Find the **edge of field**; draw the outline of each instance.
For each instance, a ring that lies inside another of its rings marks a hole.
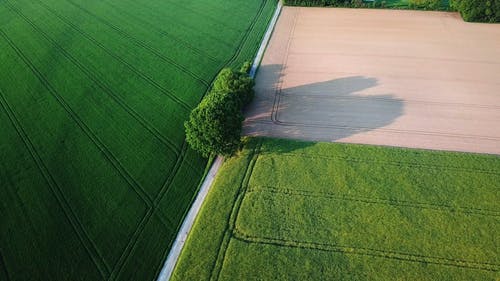
[[[200,210],[204,203],[210,189],[213,185],[214,180],[217,176],[221,166],[224,162],[224,158],[222,156],[218,156],[208,161],[202,178],[198,187],[198,191],[194,196],[194,200],[190,208],[186,211],[184,219],[177,232],[178,233],[174,242],[170,248],[171,249],[159,274],[157,280],[162,281],[170,280],[188,236],[194,224]],[[265,33],[257,51],[250,71],[250,77],[254,78],[268,44],[277,20],[283,6],[282,0],[279,0],[274,11],[272,18],[268,21],[268,25]],[[231,65],[232,61],[230,59],[224,67],[227,67]],[[241,44],[243,45],[246,37]],[[215,76],[212,82],[215,80]]]

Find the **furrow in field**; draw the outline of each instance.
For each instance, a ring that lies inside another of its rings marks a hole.
[[[181,150],[181,154],[178,158],[171,172],[168,176],[159,193],[156,198],[154,198],[151,208],[149,208],[146,214],[143,218],[133,234],[129,240],[124,250],[114,266],[108,279],[109,281],[117,279],[122,271],[126,263],[137,244],[140,237],[144,231],[151,218],[158,208],[158,204],[165,194],[170,187],[177,173],[185,160],[185,156],[187,147],[187,143],[185,141]]]
[[[246,41],[248,39],[249,35],[252,31],[263,12],[264,8],[269,0],[262,0],[259,9],[257,13],[253,19],[250,25],[246,31],[236,50],[230,58],[226,64],[227,66],[231,65],[235,62],[239,55],[242,51]]]
[[[77,115],[88,125],[99,138],[121,163],[139,184],[147,189],[151,196],[156,194],[165,178],[155,176],[161,171],[170,171],[176,160],[176,151],[170,149],[156,137],[151,137],[144,126],[130,117],[130,113],[119,106],[113,98],[103,92],[99,86],[86,78],[86,74],[77,66],[56,48],[45,49],[46,39],[38,32],[32,32],[32,37],[27,33],[19,34],[13,33],[18,42],[23,42],[30,57],[35,60],[40,71],[51,81],[70,107],[78,111]],[[12,25],[23,26],[28,32],[34,28],[20,18],[18,22],[13,20]],[[133,159],[150,159],[145,166]],[[168,119],[176,122],[178,127],[182,127],[182,123],[177,121],[181,117]],[[163,127],[163,131],[173,135],[176,131]],[[151,108],[150,112],[145,112],[149,117],[156,112]],[[175,114],[176,108],[165,112],[169,114]],[[51,67],[54,63],[58,67]],[[126,94],[123,98],[129,98]]]
[[[418,163],[417,162],[389,161],[383,161],[371,159],[355,158],[350,157],[346,156],[329,156],[309,154],[293,153],[284,153],[279,156],[292,157],[300,157],[314,159],[339,160],[339,159],[351,162],[369,163],[386,165],[399,166],[403,166],[419,168],[432,169],[439,169],[459,171],[471,173],[481,173],[495,175],[500,175],[500,173],[498,170],[494,170],[478,168],[467,168],[449,165],[444,166],[438,165]]]
[[[298,194],[252,192],[246,194],[237,221],[235,234],[242,238],[281,241],[285,247],[289,243],[295,246],[314,247],[321,249],[372,255],[383,255],[388,258],[405,259],[411,261],[427,262],[493,271],[498,271],[500,267],[496,262],[495,234],[494,225],[498,225],[500,219],[496,217],[428,209],[416,209],[412,207],[373,204],[353,201],[340,201],[325,197],[311,197]],[[381,227],[386,230],[380,232]]]
[[[313,242],[282,239],[272,237],[254,236],[246,234],[236,229],[233,233],[233,237],[238,240],[248,243],[266,244],[271,245],[290,248],[295,248],[308,249],[358,255],[364,255],[374,257],[379,257],[389,259],[427,264],[451,266],[460,268],[482,270],[496,272],[500,269],[500,264],[483,263],[466,260],[453,259],[440,257],[414,254],[405,253],[383,250],[359,247],[347,246]]]
[[[221,21],[215,17],[210,16],[211,11],[208,6],[204,6],[203,12],[196,9],[190,8],[188,4],[184,3],[180,3],[176,1],[167,1],[169,4],[176,7],[175,11],[183,10],[187,12],[197,16],[201,21],[207,18],[210,22],[217,23],[212,28],[220,30],[221,29],[226,29],[231,31],[236,34],[240,33],[244,30],[233,27],[222,21]],[[235,7],[231,10],[227,10],[227,12],[237,12]],[[218,5],[215,9],[222,9]],[[231,3],[226,3],[229,4]]]
[[[418,167],[406,164],[396,165],[367,161],[351,161],[342,158],[326,159],[300,156],[290,157],[269,157],[269,155],[262,155],[255,168],[257,172],[250,182],[251,187],[270,186],[274,188],[300,191],[305,190],[316,193],[333,194],[344,197],[367,198],[377,198],[399,202],[419,202],[434,205],[447,206],[453,209],[466,210],[490,213],[498,213],[498,206],[487,199],[498,197],[498,193],[500,177],[496,174],[486,173],[479,173],[472,170],[450,169],[425,165]],[[484,165],[495,167],[494,163],[486,164],[490,161],[482,161]],[[295,173],[291,171],[301,171],[301,173]]]
[[[202,77],[192,71],[186,67],[181,65],[174,60],[164,55],[158,50],[154,47],[150,46],[141,40],[134,37],[121,29],[117,26],[98,16],[90,11],[84,7],[75,2],[70,0],[65,0],[68,2],[90,16],[94,18],[98,21],[113,29],[119,34],[132,42],[136,45],[153,54],[160,59],[165,62],[173,65],[183,72],[187,74],[193,78],[207,87],[209,86],[209,82]]]
[[[79,117],[56,90],[53,87],[45,77],[22,52],[7,35],[4,31],[0,29],[0,34],[26,65],[33,73],[41,83],[65,110],[71,118],[77,125],[83,131],[96,147],[98,147],[106,158],[124,178],[134,190],[137,194],[147,205],[151,205],[151,197],[129,172],[125,169],[117,158]]]
[[[151,18],[156,19],[160,19],[176,29],[180,29],[186,34],[190,34],[190,36],[195,36],[192,34],[199,35],[195,37],[197,41],[208,41],[210,45],[205,46],[207,47],[211,46],[215,49],[217,56],[225,54],[220,50],[234,49],[234,44],[227,38],[223,37],[219,37],[219,34],[211,34],[209,30],[205,30],[201,27],[197,26],[191,21],[186,21],[181,18],[179,19],[175,17],[171,19],[168,17],[164,17],[163,14],[158,14],[158,10],[162,10],[160,6],[153,6],[153,2],[149,5],[145,5],[131,0],[124,0],[120,2],[130,7],[133,7],[135,11],[137,11],[138,15],[146,17],[147,14]]]
[[[90,70],[76,59],[46,33],[42,30],[17,9],[11,6],[14,11],[29,24],[40,34],[46,39],[52,43],[62,54],[76,66],[92,81],[102,89],[115,101],[145,128],[154,136],[163,143],[176,154],[178,153],[178,148],[175,143],[170,140],[165,136],[156,128],[145,120],[145,118],[140,115],[131,107],[127,105],[123,99],[111,89],[111,87],[106,84],[101,80]],[[181,104],[187,109],[190,108],[185,104]]]
[[[487,209],[476,208],[465,206],[453,206],[449,205],[424,202],[417,202],[393,199],[380,198],[376,197],[349,196],[331,192],[314,192],[305,189],[289,188],[280,187],[278,188],[271,186],[249,186],[246,192],[265,192],[275,194],[284,194],[309,197],[328,198],[334,200],[350,201],[369,204],[375,204],[408,207],[419,209],[428,209],[446,212],[461,212],[467,214],[483,215],[485,216],[500,217],[500,211]]]
[[[25,130],[24,130],[11,107],[10,107],[1,90],[0,91],[0,103],[12,125],[35,163],[38,169],[43,176],[51,191],[68,220],[71,224],[74,230],[87,251],[92,260],[98,269],[103,278],[109,274],[110,268],[109,264],[105,260],[95,244],[90,238],[88,233],[83,226],[71,207],[71,205],[65,197],[64,193],[53,177],[50,173],[29,137]],[[3,36],[3,32],[0,28],[0,35]]]
[[[103,44],[97,40],[88,33],[84,31],[76,25],[71,22],[68,18],[63,16],[57,12],[45,3],[41,1],[38,1],[40,5],[54,15],[63,22],[68,25],[85,38],[97,46],[115,59],[123,64],[133,72],[142,78],[161,92],[170,98],[184,109],[189,110],[191,106],[178,97],[173,92],[157,83],[154,79],[142,72],[132,65],[110,50]]]
[[[133,20],[140,23],[150,29],[155,31],[160,34],[168,37],[182,46],[189,49],[193,52],[200,56],[208,57],[212,62],[217,63],[221,60],[215,56],[207,52],[210,50],[206,50],[198,48],[191,43],[181,37],[176,35],[171,32],[159,27],[159,26],[152,24],[149,22],[133,13],[128,12],[127,10],[122,8],[122,6],[117,5],[112,2],[106,0],[102,2],[105,3],[111,8],[115,10],[120,11],[120,13]]]

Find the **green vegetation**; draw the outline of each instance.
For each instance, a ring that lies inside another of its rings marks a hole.
[[[372,1],[360,0],[285,0],[285,5],[296,6],[324,6],[341,7],[364,8],[379,8],[402,9],[431,10],[450,10],[449,0],[376,0]]]
[[[500,160],[498,156],[341,144],[314,143],[267,139],[252,139],[238,156],[226,161],[201,211],[174,272],[173,280],[434,280],[496,280],[500,269],[498,248],[500,227],[498,203],[500,199],[498,191],[500,179]]]
[[[212,90],[203,99],[199,105],[191,112],[189,120],[185,124],[187,141],[193,149],[199,152],[206,157],[210,155],[219,155],[230,156],[240,147],[243,116],[242,110],[252,99],[254,95],[253,87],[254,81],[249,77],[248,72],[250,63],[246,62],[239,72],[228,68],[223,69],[214,81]]]
[[[500,23],[500,0],[451,0],[451,6],[456,10],[460,12],[462,16],[465,21],[478,22]]]
[[[205,171],[207,160],[187,147],[183,125],[192,109],[200,102],[217,73],[224,67],[237,67],[254,56],[276,5],[276,0],[249,1],[201,0],[179,2],[171,0],[134,1],[130,0],[5,0],[0,2],[0,121],[2,131],[0,142],[0,230],[0,280],[155,280],[184,216],[191,203]]]

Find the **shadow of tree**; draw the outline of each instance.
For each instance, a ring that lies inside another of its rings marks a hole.
[[[292,87],[280,87],[283,83],[282,70],[280,65],[267,65],[260,68],[256,78],[256,96],[245,112],[244,134],[252,136],[264,136],[315,141],[336,141],[350,136],[384,127],[392,123],[404,113],[404,101],[395,97],[391,94],[380,94],[376,92],[377,79],[372,77],[356,76],[350,76]]]

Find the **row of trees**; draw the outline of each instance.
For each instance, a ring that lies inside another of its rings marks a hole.
[[[330,6],[334,7],[371,8],[385,8],[389,7],[400,8],[404,7],[403,5],[391,3],[392,4],[388,4],[388,1],[384,0],[367,1],[361,0],[284,0],[285,5],[294,6]],[[414,9],[429,10],[445,10],[447,5],[443,5],[442,0],[409,0],[406,4],[408,8]]]
[[[452,10],[459,11],[465,21],[498,23],[500,20],[500,0],[450,0],[450,6],[443,0],[407,0],[407,8],[425,10]],[[285,5],[296,6],[321,6],[344,7],[366,7],[383,8],[387,7],[389,1],[383,0],[368,1],[358,0],[284,0]],[[394,8],[402,8],[402,5],[395,5]]]
[[[241,134],[243,118],[242,110],[253,99],[254,93],[253,89],[254,83],[253,79],[249,77],[248,73],[251,65],[247,61],[238,72],[228,68],[223,69],[218,75],[215,80],[211,91],[206,95],[198,106],[192,110],[189,120],[185,123],[186,135],[186,139],[192,148],[207,157],[213,154],[228,156],[238,150],[241,144]]]

